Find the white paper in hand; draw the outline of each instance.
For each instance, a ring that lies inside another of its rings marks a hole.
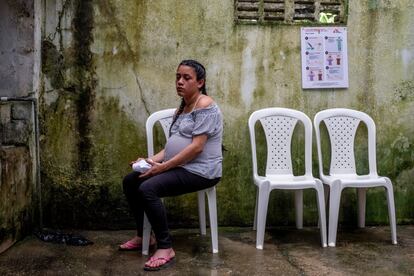
[[[151,165],[144,160],[143,159],[139,161],[134,163],[132,166],[132,169],[137,172],[143,173],[150,169],[151,167]]]

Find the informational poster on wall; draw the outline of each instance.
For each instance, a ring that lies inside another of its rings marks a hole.
[[[334,88],[348,88],[348,69],[347,46],[347,27],[303,27],[301,30],[301,43],[302,65],[302,88],[307,89]]]

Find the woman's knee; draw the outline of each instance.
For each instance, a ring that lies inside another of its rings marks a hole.
[[[157,187],[156,183],[155,183],[149,179],[148,179],[141,184],[138,189],[140,193],[144,195],[145,196],[156,196],[157,194]]]
[[[124,177],[123,180],[122,185],[123,183],[123,189],[124,193],[136,187],[140,183],[139,174],[135,172],[132,172]]]

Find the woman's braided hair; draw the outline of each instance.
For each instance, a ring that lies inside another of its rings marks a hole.
[[[182,60],[178,66],[178,67],[183,65],[188,66],[193,68],[196,74],[196,80],[202,80],[202,79],[206,80],[206,71],[203,65],[197,61],[193,60]],[[185,106],[185,102],[183,98],[182,99],[180,105],[176,113],[173,118],[173,120],[169,130],[169,136],[171,136],[171,130],[178,117],[183,111]],[[205,95],[207,95],[206,88],[206,84],[204,80],[204,85],[200,88],[200,92]]]

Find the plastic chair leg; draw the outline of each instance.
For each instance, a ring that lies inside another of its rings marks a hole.
[[[201,235],[206,235],[206,226],[205,199],[205,194],[206,190],[201,190],[203,191],[198,191],[197,196],[198,194],[198,205],[199,217],[200,231]]]
[[[254,217],[253,230],[257,230],[257,217],[258,203],[259,189],[257,189],[256,192],[256,199],[255,206]]]
[[[213,187],[207,190],[208,204],[209,211],[210,225],[211,233],[212,245],[212,249],[213,253],[218,253],[218,233],[217,212],[216,191],[216,189],[217,188]]]
[[[295,193],[295,202],[296,220],[296,225],[297,229],[302,229],[303,227],[303,190],[296,190]]]
[[[329,186],[327,185],[323,185],[324,197],[324,206],[328,206],[329,194]],[[318,220],[318,227],[319,229],[321,225],[320,224],[320,220]],[[325,207],[325,222],[327,218],[326,219],[326,215],[327,211]]]
[[[323,184],[321,182],[320,185],[315,188],[317,195],[317,203],[318,207],[319,215],[318,225],[320,226],[321,242],[322,247],[327,247],[326,220],[326,215],[325,200]]]
[[[365,188],[357,188],[358,207],[358,227],[363,228],[365,227],[365,223],[366,205],[366,193],[367,189]]]
[[[270,188],[270,183],[268,182],[263,182],[259,187],[258,205],[257,212],[257,223],[256,244],[256,248],[259,249],[263,249],[264,237],[266,222],[267,211],[269,198]]]
[[[386,191],[388,206],[389,219],[390,223],[391,233],[392,244],[397,244],[396,224],[395,205],[394,200],[393,187],[391,182],[390,179],[386,178]]]
[[[328,205],[329,197],[330,189],[328,185],[323,185],[324,189],[325,205],[326,206]]]
[[[341,195],[341,190],[342,190],[339,183],[334,182],[332,186],[330,188],[329,209],[329,213],[328,240],[328,246],[333,247],[337,246],[336,245],[336,239],[337,233],[338,219],[340,203]]]
[[[148,255],[149,253],[150,234],[151,232],[151,225],[145,213],[144,214],[143,230],[142,245],[142,254],[144,255]]]

